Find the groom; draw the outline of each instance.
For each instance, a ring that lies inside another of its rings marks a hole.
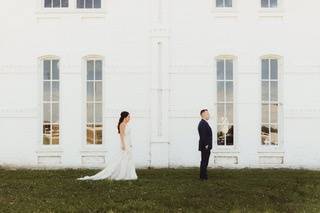
[[[212,147],[212,131],[207,121],[209,120],[210,116],[210,115],[207,109],[203,109],[200,113],[202,119],[199,123],[198,128],[199,138],[200,136],[199,143],[199,151],[201,151],[201,155],[200,174],[200,180],[206,180],[208,179],[207,172],[207,168],[211,151]]]

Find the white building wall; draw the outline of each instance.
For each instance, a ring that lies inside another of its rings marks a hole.
[[[123,109],[132,113],[134,156],[138,167],[163,167],[198,166],[200,154],[197,150],[198,140],[197,129],[200,108],[208,108],[213,116],[210,124],[215,127],[216,96],[215,59],[220,56],[233,56],[235,60],[235,145],[228,149],[215,146],[210,162],[211,166],[238,167],[291,167],[320,168],[320,138],[317,133],[317,127],[320,120],[320,97],[317,92],[320,88],[320,64],[319,60],[320,32],[318,28],[320,2],[316,0],[298,1],[281,0],[279,9],[269,11],[261,9],[258,0],[246,1],[234,0],[234,8],[230,10],[215,9],[214,1],[178,0],[103,0],[103,9],[84,12],[74,8],[74,0],[69,0],[71,8],[43,10],[40,0],[26,1],[13,0],[4,2],[0,9],[0,131],[0,165],[32,166],[99,167],[115,153],[119,143],[116,127],[119,114]],[[280,91],[282,96],[281,142],[278,148],[267,149],[260,144],[260,58],[266,55],[275,55],[281,58],[280,74],[282,78]],[[84,120],[84,82],[85,75],[84,60],[86,56],[98,56],[104,58],[104,146],[92,146],[85,145]],[[40,80],[42,75],[39,60],[49,55],[60,57],[60,146],[42,146]]]

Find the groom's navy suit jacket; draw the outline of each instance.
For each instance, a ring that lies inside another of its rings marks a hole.
[[[199,140],[199,151],[201,151],[206,150],[205,147],[206,146],[208,145],[208,149],[207,150],[211,150],[212,148],[212,131],[210,126],[209,126],[208,122],[203,119],[201,119],[200,123],[199,121],[198,130],[200,139]]]

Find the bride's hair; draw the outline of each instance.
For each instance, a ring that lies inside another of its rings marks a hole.
[[[121,112],[118,124],[117,129],[118,127],[118,133],[120,133],[120,125],[123,121],[129,114],[130,113],[126,111],[122,111],[124,112]]]

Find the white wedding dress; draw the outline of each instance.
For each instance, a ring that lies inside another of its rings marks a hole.
[[[132,154],[131,133],[131,129],[129,125],[127,124],[125,131],[124,139],[125,145],[125,150],[121,150],[119,154],[113,159],[112,159],[108,162],[106,167],[103,170],[92,176],[87,176],[80,178],[76,179],[79,180],[99,180],[103,179],[120,180],[136,180],[137,176],[133,159]]]

